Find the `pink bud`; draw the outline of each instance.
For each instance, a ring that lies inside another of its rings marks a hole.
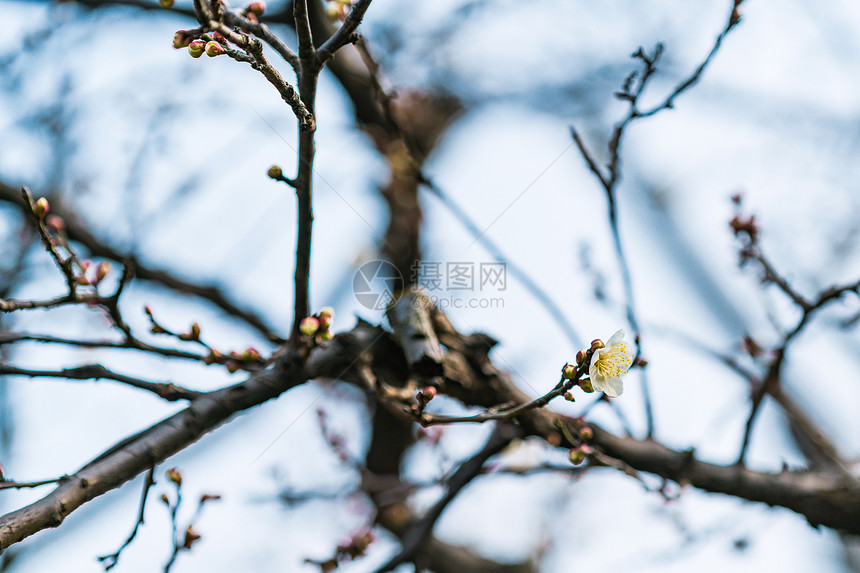
[[[566,363],[562,370],[562,377],[567,380],[571,379],[575,377],[578,369],[574,366]]]
[[[300,326],[300,331],[307,336],[311,336],[317,333],[319,329],[319,322],[317,318],[313,317],[306,317],[301,321]]]
[[[266,5],[264,1],[257,1],[253,2],[246,7],[246,12],[258,16],[262,16],[266,9]]]
[[[577,352],[576,359],[576,363],[577,365],[581,365],[584,361],[587,355],[587,351],[585,350],[581,350]]]
[[[226,52],[225,48],[218,42],[213,40],[206,43],[205,50],[206,54],[210,57],[214,57],[222,55]]]
[[[596,339],[591,342],[591,349],[593,350],[605,348],[605,343],[600,339]]]
[[[59,215],[51,214],[46,217],[45,221],[47,226],[57,234],[63,234],[66,230],[66,225],[64,220]]]
[[[34,205],[33,210],[37,217],[42,218],[49,212],[50,208],[49,202],[46,198],[42,197],[36,201]]]
[[[436,388],[432,386],[428,386],[421,389],[421,393],[425,401],[429,402],[431,400],[436,396],[437,392]]]
[[[193,58],[198,58],[202,56],[205,49],[206,43],[201,40],[194,40],[189,43],[188,47],[189,53]]]
[[[334,310],[330,307],[325,307],[317,314],[319,322],[321,328],[327,328],[332,324]]]

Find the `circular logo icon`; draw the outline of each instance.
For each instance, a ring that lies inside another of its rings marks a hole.
[[[363,264],[357,269],[353,281],[353,292],[356,299],[362,306],[371,310],[385,310],[394,298],[393,290],[396,283],[402,281],[402,276],[397,268],[386,260],[374,260]]]

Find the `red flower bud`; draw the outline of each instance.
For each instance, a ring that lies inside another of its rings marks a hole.
[[[42,197],[35,202],[33,209],[34,214],[41,219],[49,212],[50,208],[49,202],[46,198]]]
[[[225,48],[218,42],[213,40],[206,43],[205,50],[206,54],[210,57],[214,57],[222,55],[226,52]]]
[[[201,40],[194,40],[189,43],[188,47],[189,53],[193,58],[200,58],[203,54],[205,50],[206,43]]]

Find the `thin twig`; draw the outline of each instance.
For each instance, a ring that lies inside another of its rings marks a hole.
[[[140,526],[144,524],[144,517],[148,494],[151,488],[155,484],[154,477],[155,466],[153,465],[147,473],[145,479],[141,498],[137,520],[129,536],[117,550],[115,553],[97,557],[98,561],[102,563],[106,571],[108,571],[118,564],[119,558],[122,552],[135,538]]]
[[[157,383],[113,372],[100,364],[90,364],[53,371],[21,368],[5,364],[0,364],[0,375],[13,375],[31,377],[60,378],[72,380],[96,380],[103,379],[116,381],[133,387],[151,392],[168,401],[187,400],[192,400],[203,394],[171,383]]]

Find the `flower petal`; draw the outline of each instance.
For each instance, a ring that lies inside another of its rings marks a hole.
[[[612,335],[606,343],[606,347],[610,348],[614,345],[618,343],[622,342],[625,335],[625,329],[620,329]]]
[[[620,396],[623,392],[623,382],[620,377],[618,378],[612,378],[604,379],[602,390],[605,394],[613,398]],[[598,388],[594,385],[595,389]]]

